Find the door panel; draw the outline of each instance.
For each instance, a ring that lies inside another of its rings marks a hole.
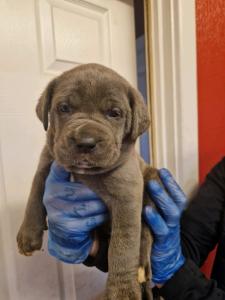
[[[0,226],[0,269],[0,299],[9,300],[64,300],[85,300],[94,299],[96,295],[102,291],[105,285],[106,275],[94,268],[88,268],[82,265],[76,266],[63,264],[48,255],[45,235],[44,251],[38,252],[31,257],[24,257],[18,254],[16,243],[16,234],[23,217],[24,211],[32,180],[37,164],[39,155],[45,139],[45,134],[41,124],[35,116],[35,108],[39,95],[50,80],[63,71],[82,63],[97,62],[113,68],[127,78],[132,84],[136,85],[135,40],[134,29],[134,13],[132,0],[121,1],[117,0],[91,0],[87,1],[69,0],[23,0],[19,1],[11,0],[0,0],[0,63],[1,67],[0,72]]]

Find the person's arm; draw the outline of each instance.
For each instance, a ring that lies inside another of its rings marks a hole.
[[[207,279],[201,272],[198,268],[193,261],[187,259],[185,263],[174,275],[171,279],[166,282],[160,290],[160,295],[166,300],[201,300],[225,300],[225,294],[222,290],[218,289],[215,281]]]
[[[159,171],[160,177],[165,188],[164,188],[156,182],[149,182],[148,187],[148,191],[157,207],[158,211],[150,207],[146,207],[144,211],[145,220],[153,232],[154,238],[151,257],[151,263],[153,276],[152,277],[153,281],[159,289],[159,293],[166,300],[190,300],[188,299],[197,300],[220,300],[225,299],[225,293],[217,288],[216,283],[212,280],[206,279],[194,262],[184,257],[181,247],[180,234],[180,217],[186,201],[183,193],[171,175],[167,170],[164,169]]]
[[[221,162],[217,164],[207,176],[205,182],[202,184],[197,193],[192,199],[188,208],[183,214],[181,220],[181,243],[184,256],[193,260],[199,267],[205,260],[210,251],[214,248],[218,240],[222,230],[221,225],[222,215],[225,211],[225,157]],[[90,256],[85,263],[90,266],[95,266],[102,270],[107,271],[108,265],[107,253],[108,253],[108,239],[104,239],[100,241],[99,248],[96,257]]]
[[[222,223],[225,211],[225,158],[215,166],[207,176],[204,182],[200,187],[197,193],[192,199],[188,208],[183,214],[181,220],[181,233],[182,249],[184,256],[192,259],[200,267],[207,257],[209,253],[215,246],[218,242],[223,230],[224,223]]]

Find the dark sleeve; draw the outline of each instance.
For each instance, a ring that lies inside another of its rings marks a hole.
[[[204,300],[225,300],[225,293],[221,290],[218,289],[215,281],[206,279],[199,269],[191,260],[187,260],[183,267],[159,290],[160,295],[166,300]]]
[[[200,267],[207,257],[210,251],[215,247],[225,230],[224,218],[225,206],[225,158],[215,166],[207,176],[205,181],[201,186],[185,212],[183,213],[181,221],[181,231],[182,249],[184,256],[191,259]]]
[[[95,257],[89,256],[88,257],[83,263],[85,265],[89,267],[93,267],[94,266],[98,268],[100,270],[104,272],[108,272],[108,251],[109,243],[108,239],[99,239],[99,248],[98,252]]]

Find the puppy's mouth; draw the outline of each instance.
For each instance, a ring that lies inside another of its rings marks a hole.
[[[97,172],[97,173],[102,170],[102,168],[95,165],[87,160],[83,159],[85,160],[73,160],[72,164],[68,167],[70,170],[72,172],[80,174],[93,174]]]
[[[74,165],[74,164],[68,167],[68,170],[73,173],[82,174],[93,174],[102,173],[103,171],[104,170],[100,167],[96,167],[92,165],[84,163],[76,163],[76,165]]]
[[[73,166],[77,168],[84,169],[90,169],[94,167],[93,164],[90,163],[90,162],[83,160],[85,161],[74,161]]]

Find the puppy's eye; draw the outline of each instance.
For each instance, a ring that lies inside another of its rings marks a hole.
[[[63,113],[67,113],[71,112],[71,108],[69,104],[65,102],[61,103],[60,103],[57,108],[58,112]]]
[[[118,108],[114,107],[116,108],[113,108],[107,111],[106,113],[107,117],[113,118],[117,118],[122,117],[122,111]]]

